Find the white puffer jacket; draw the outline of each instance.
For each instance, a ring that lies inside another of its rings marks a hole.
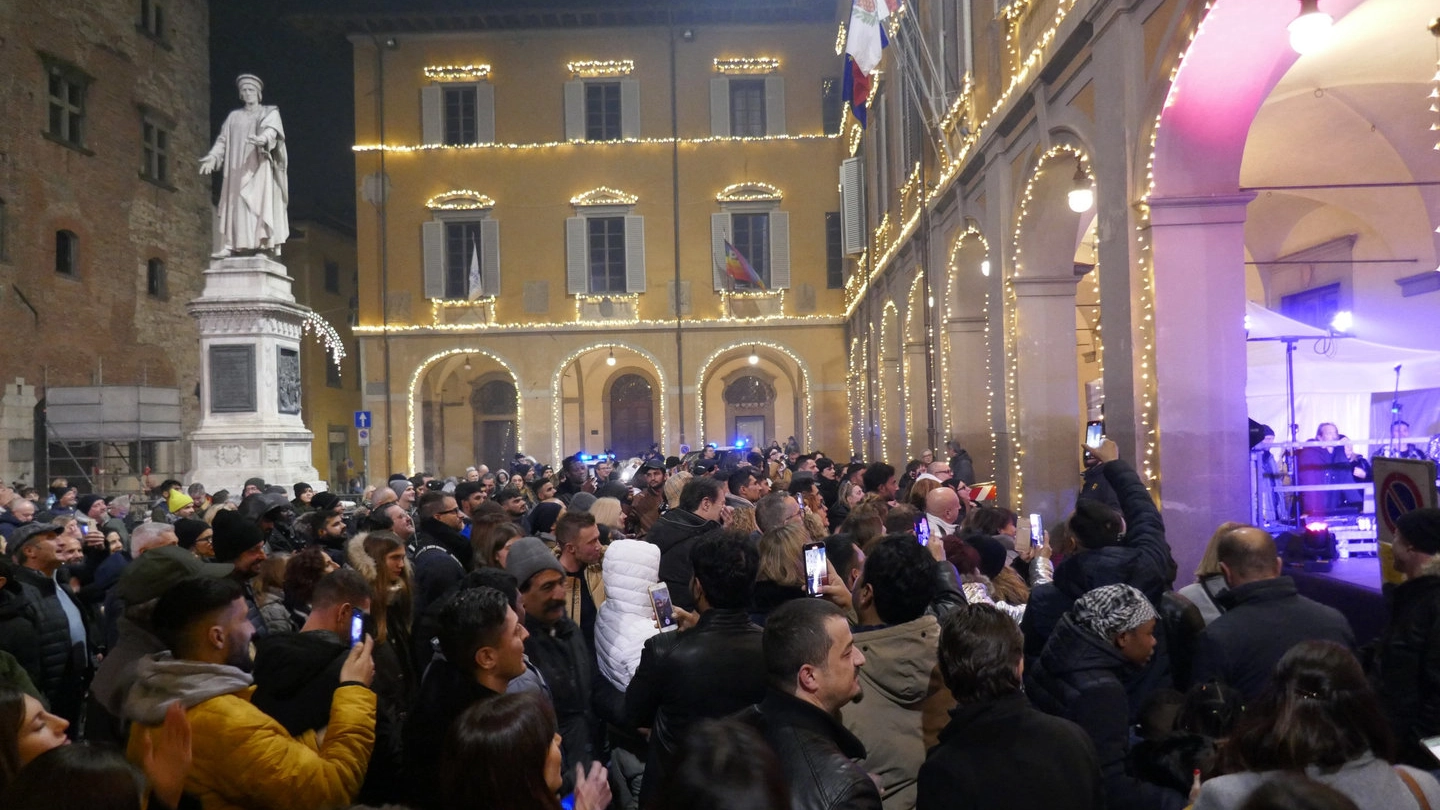
[[[659,581],[658,573],[661,554],[659,547],[646,541],[616,540],[607,547],[602,572],[607,598],[600,608],[595,623],[594,640],[598,663],[602,673],[618,690],[625,691],[638,666],[645,640],[658,633],[647,589],[651,585]]]

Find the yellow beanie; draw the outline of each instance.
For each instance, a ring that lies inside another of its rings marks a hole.
[[[169,511],[173,514],[186,507],[194,504],[193,499],[183,492],[177,489],[171,491],[166,502]]]

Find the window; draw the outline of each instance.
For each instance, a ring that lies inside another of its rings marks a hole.
[[[1339,282],[1281,297],[1280,311],[1282,315],[1320,329],[1328,329],[1335,315],[1340,310],[1341,288]]]
[[[585,85],[585,141],[608,141],[621,139],[621,125],[622,109],[620,82],[590,82]]]
[[[469,144],[477,142],[477,103],[476,94],[473,86],[443,88],[444,104],[444,126],[445,130],[444,143],[448,145]]]
[[[72,147],[84,150],[85,97],[90,78],[74,66],[52,58],[43,57],[47,68],[48,124],[46,134],[51,138]]]
[[[729,81],[730,101],[730,135],[737,137],[763,137],[766,133],[765,85],[763,80],[733,80]]]
[[[737,214],[731,215],[732,229],[732,245],[744,257],[767,288],[771,286],[770,269],[770,240],[769,217],[768,213],[750,214]],[[740,290],[755,289],[750,283],[736,280],[733,287]]]
[[[78,275],[78,259],[79,243],[78,236],[69,230],[60,230],[56,232],[55,245],[55,269],[58,274],[74,277]]]
[[[481,223],[477,220],[450,222],[445,223],[445,279],[444,298],[448,300],[461,300],[470,298],[472,282],[481,287],[480,261]],[[471,279],[473,267],[475,278]]]
[[[594,217],[587,220],[588,240],[589,292],[594,293],[626,293],[625,234],[625,217]]]
[[[144,33],[157,40],[164,40],[165,36],[164,29],[165,20],[163,6],[156,0],[140,0],[140,17],[137,23],[137,28]]]
[[[338,262],[327,260],[324,263],[324,288],[326,292],[338,294],[340,292],[339,285],[339,266]]]
[[[149,296],[160,299],[168,298],[168,291],[165,262],[157,258],[147,260],[146,269],[146,291]]]
[[[841,216],[839,212],[825,212],[826,275],[826,285],[828,289],[840,289],[844,288],[843,266],[843,254]]]
[[[422,223],[423,269],[425,297],[432,299],[458,301],[495,297],[500,292],[499,257],[499,223],[483,209],[458,211],[436,211],[432,221]],[[339,270],[338,265],[335,269],[337,285]]]
[[[837,78],[826,78],[821,81],[822,126],[824,133],[828,135],[838,135],[841,131],[844,110],[843,105],[841,80]]]
[[[169,124],[152,114],[142,114],[142,164],[140,174],[144,179],[169,188],[170,178],[170,157],[169,152],[171,136]]]
[[[422,137],[425,143],[454,145],[493,143],[495,138],[494,105],[494,87],[487,82],[431,84],[421,88]]]

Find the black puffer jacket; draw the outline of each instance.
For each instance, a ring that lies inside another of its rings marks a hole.
[[[792,810],[880,810],[882,806],[879,790],[872,779],[854,760],[866,757],[864,745],[834,717],[816,706],[771,688],[760,703],[739,715],[739,719],[755,727],[773,748],[790,789]]]
[[[429,607],[458,585],[465,575],[473,556],[473,550],[468,540],[455,529],[430,517],[423,521],[415,537],[417,550],[413,558],[414,578],[414,615],[418,620]]]
[[[662,554],[659,570],[659,578],[668,585],[672,603],[676,606],[689,610],[695,609],[690,583],[693,573],[689,557],[691,549],[698,538],[719,527],[720,523],[702,518],[692,512],[678,508],[669,510],[658,519],[646,534],[644,539],[658,546]]]
[[[761,701],[766,691],[761,629],[752,623],[744,610],[712,609],[702,613],[695,627],[687,631],[662,633],[650,637],[643,646],[640,662],[625,693],[625,709],[629,726],[651,729],[646,767],[647,779],[642,783],[641,802],[644,806],[661,786],[666,766],[681,738],[693,723],[703,719],[725,717]]]
[[[338,688],[340,671],[348,655],[349,647],[335,632],[319,631],[275,634],[258,643],[253,670],[255,689],[250,703],[277,721],[294,737],[308,730],[318,730],[328,725],[333,692]]]
[[[0,514],[0,537],[4,537],[8,541],[16,528],[28,521],[23,522],[17,519],[13,513],[7,511]]]
[[[548,684],[562,739],[563,775],[573,775],[577,763],[587,768],[597,758],[599,725],[591,706],[591,682],[595,668],[594,658],[579,626],[568,618],[562,618],[554,624],[548,626],[526,614],[525,623],[529,636],[524,643],[525,652]],[[566,778],[567,791],[571,780]]]
[[[43,682],[42,660],[38,629],[38,617],[33,603],[26,599],[22,586],[16,581],[10,581],[0,591],[0,649],[11,654],[37,686]]]
[[[1440,562],[1422,575],[1402,583],[1391,591],[1392,619],[1377,647],[1373,680],[1399,744],[1397,762],[1427,769],[1434,768],[1434,758],[1419,740],[1440,733]]]
[[[26,567],[15,568],[15,580],[20,584],[29,615],[34,622],[40,657],[40,676],[35,685],[45,694],[53,709],[62,712],[75,712],[80,708],[89,674],[89,651],[85,645],[71,644],[68,618],[58,599],[67,599],[79,609],[83,622],[88,614],[67,587],[42,573]],[[72,721],[76,718],[68,714],[61,714]]]
[[[1131,710],[1125,682],[1137,670],[1110,642],[1075,624],[1069,616],[1064,616],[1034,666],[1025,668],[1026,693],[1035,707],[1050,714],[1070,720],[1085,730],[1095,745],[1110,810],[1177,810],[1185,805],[1186,796],[1136,779],[1127,772]]]

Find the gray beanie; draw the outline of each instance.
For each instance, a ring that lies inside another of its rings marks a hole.
[[[580,492],[572,495],[567,505],[567,511],[572,512],[587,512],[593,506],[597,499],[596,495],[586,492]]]
[[[1157,618],[1157,613],[1141,591],[1129,585],[1117,584],[1093,589],[1082,596],[1072,606],[1071,617],[1075,623],[1107,640],[1112,639],[1120,634],[1137,628],[1147,621]]]
[[[405,479],[398,479],[388,482],[388,485],[397,497],[402,497],[407,490],[413,487],[409,480]]]
[[[543,540],[537,537],[524,537],[515,541],[508,553],[505,569],[514,576],[522,590],[526,588],[530,579],[536,574],[545,570],[552,570],[566,574],[555,555]]]

